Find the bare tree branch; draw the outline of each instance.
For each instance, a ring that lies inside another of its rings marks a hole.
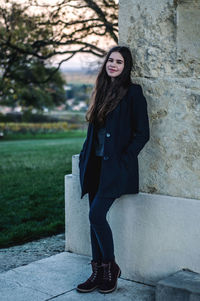
[[[107,50],[106,46],[108,41],[112,45],[118,42],[118,16],[117,18],[118,7],[117,0],[62,0],[55,4],[42,3],[38,0],[26,0],[22,6],[14,0],[11,0],[0,7],[0,65],[1,79],[12,79],[12,74],[14,74],[17,66],[22,69],[24,65],[28,65],[33,61],[37,60],[45,65],[56,56],[64,57],[58,63],[56,70],[58,70],[62,63],[68,61],[78,53],[89,53],[101,59],[105,54]]]

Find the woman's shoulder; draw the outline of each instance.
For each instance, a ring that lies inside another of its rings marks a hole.
[[[142,86],[140,84],[132,83],[131,84],[128,91],[128,98],[132,104],[132,102],[137,103],[143,104],[142,103],[146,102],[146,99],[144,95]]]
[[[128,91],[133,93],[137,91],[139,91],[139,93],[142,89],[141,85],[136,83],[131,83],[129,87]]]

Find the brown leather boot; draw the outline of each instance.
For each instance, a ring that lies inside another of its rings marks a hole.
[[[80,292],[90,292],[96,289],[99,285],[102,280],[103,273],[103,269],[102,265],[101,265],[96,262],[92,260],[91,259],[92,271],[93,271],[90,277],[84,282],[78,285],[76,289]]]
[[[116,260],[113,260],[107,263],[102,263],[103,269],[103,276],[101,284],[100,283],[98,291],[101,293],[109,293],[114,291],[117,287],[117,281],[121,274],[121,271],[118,265],[115,261]]]

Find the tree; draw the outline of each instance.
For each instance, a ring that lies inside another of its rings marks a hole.
[[[0,80],[0,99],[2,104],[13,106],[17,104],[25,108],[32,107],[39,109],[41,109],[45,106],[52,107],[65,101],[65,93],[63,86],[65,82],[62,78],[60,73],[57,72],[57,68],[48,66],[48,64],[37,55],[32,53],[34,49],[30,46],[38,38],[48,39],[52,33],[52,28],[46,26],[43,28],[37,28],[38,17],[28,15],[25,8],[22,9],[20,5],[15,3],[7,10],[1,6],[0,11],[0,67],[1,71]],[[40,55],[47,55],[50,51],[49,46],[45,46],[39,51]],[[21,51],[17,51],[19,47]]]
[[[58,3],[49,5],[37,0],[26,0],[23,5],[18,4],[13,0],[6,0],[0,8],[0,91],[1,101],[12,103],[14,98],[21,90],[23,85],[35,87],[43,83],[47,89],[47,83],[51,81],[61,64],[65,61],[70,59],[77,53],[90,53],[101,59],[107,50],[107,46],[114,43],[116,44],[118,40],[117,36],[118,26],[117,10],[118,10],[117,0],[58,0]],[[36,66],[44,71],[43,76],[33,76],[34,72],[30,70]],[[62,57],[59,62],[57,68],[50,68],[53,59],[58,55]]]
[[[36,61],[32,61],[27,65],[23,65],[23,68],[19,68],[12,75],[12,79],[7,79],[5,84],[1,88],[4,92],[1,97],[1,103],[5,105],[14,106],[18,105],[22,107],[23,111],[31,110],[32,108],[36,108],[37,110],[41,110],[45,107],[52,108],[61,104],[66,101],[66,95],[65,91],[63,87],[65,82],[60,73],[61,72],[54,72],[56,68],[54,67],[48,67],[44,66],[41,62]],[[1,85],[4,81],[0,81]],[[48,81],[46,80],[48,77]]]
[[[59,55],[65,55],[65,59],[61,60],[59,65],[64,61],[68,60],[73,57],[76,53],[90,53],[100,58],[104,56],[107,49],[108,45],[118,43],[118,7],[117,0],[61,0],[56,4],[49,5],[48,2],[41,4],[41,0],[26,0],[23,8],[10,0],[5,7],[1,11],[0,17],[4,22],[6,29],[9,33],[10,39],[6,39],[6,41],[0,33],[0,41],[3,38],[4,46],[15,51],[20,55],[28,54],[43,60],[47,60]],[[12,27],[13,17],[16,13],[16,7],[19,16],[17,20],[20,24],[20,17],[25,20],[24,24],[28,25],[27,30],[23,24],[20,25],[24,31],[24,37],[27,36],[25,43],[20,43],[14,39],[10,27]]]

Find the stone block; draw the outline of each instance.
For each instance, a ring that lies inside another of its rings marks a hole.
[[[200,4],[199,0],[146,0],[119,0],[119,43],[130,46],[134,60],[134,76],[141,77],[163,77],[167,76],[180,77],[188,77],[192,76],[194,78],[199,77],[200,69],[200,44],[199,40],[200,30],[199,12],[200,8]]]
[[[156,301],[200,301],[200,274],[188,269],[183,269],[159,281],[158,282],[156,286]]]
[[[183,1],[178,4],[177,9],[177,49],[178,59],[187,62],[187,63],[198,62],[200,61],[200,1],[191,0],[189,1]]]
[[[122,270],[122,277],[128,279],[152,285],[155,285],[159,280],[173,272],[178,270],[185,266],[200,273],[200,257],[199,253],[200,245],[199,235],[200,231],[200,204],[199,200],[179,197],[173,197],[165,195],[145,193],[140,192],[139,194],[130,194],[124,195],[115,200],[108,213],[107,219],[112,229],[115,249],[115,256]],[[77,166],[71,169],[76,173],[65,177],[66,183],[65,199],[66,217],[66,250],[74,253],[91,256],[91,247],[89,231],[89,208],[88,193],[81,199],[81,194],[79,176],[77,170],[79,155],[74,155],[72,159],[72,164]]]
[[[139,172],[140,188],[142,192],[169,195],[178,197],[200,199],[200,131],[199,127],[200,121],[200,80],[188,79],[161,78],[153,79],[152,78],[144,79],[134,78],[133,81],[139,83],[142,87],[147,100],[150,125],[150,139],[145,147],[139,155]]]

